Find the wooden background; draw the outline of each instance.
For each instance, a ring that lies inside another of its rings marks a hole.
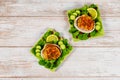
[[[0,0],[0,80],[41,80],[74,80],[108,80],[120,80],[120,0]],[[56,72],[51,72],[48,70],[38,65],[36,58],[30,54],[30,49],[33,45],[40,37],[48,27],[50,28],[54,28],[58,31],[65,37],[69,39],[71,44],[75,47],[74,51],[71,54],[67,59],[60,67]],[[98,38],[80,42],[76,43],[71,40],[71,36],[68,32],[69,26],[67,21],[67,17],[65,13],[66,11],[67,10],[83,6],[85,4],[92,4],[90,3],[95,3],[99,5],[100,10],[103,21],[103,25],[105,30],[105,36],[103,37]]]

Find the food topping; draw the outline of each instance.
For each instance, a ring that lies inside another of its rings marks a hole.
[[[59,47],[53,44],[47,44],[44,49],[42,53],[43,58],[47,60],[55,60],[60,57],[61,53],[60,49],[58,48]]]
[[[53,35],[49,35],[46,40],[46,42],[58,41],[58,37],[56,35],[52,34]]]
[[[86,15],[83,15],[79,17],[77,21],[77,24],[78,28],[82,29],[83,30],[88,31],[93,30],[94,26],[94,22],[91,17]]]
[[[91,15],[92,19],[96,19],[98,14],[97,15],[97,11],[93,8],[88,8],[87,10],[90,15]]]

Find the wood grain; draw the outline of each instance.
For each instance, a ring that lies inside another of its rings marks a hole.
[[[73,77],[89,77],[102,76],[100,77],[109,76],[120,76],[120,68],[119,70],[120,64],[120,53],[119,55],[120,51],[119,48],[89,48],[81,47],[79,48],[75,48],[69,57],[60,67],[56,72],[52,72],[38,65],[37,61],[33,55],[29,53],[30,48],[0,48],[0,52],[2,52],[0,58],[0,75],[1,79],[3,77],[10,78],[14,77],[18,78],[27,77],[35,77],[41,78],[48,77],[62,77],[60,78],[68,77],[66,78]]]
[[[33,45],[42,35],[47,28],[54,28],[61,33],[64,37],[72,41],[70,43],[75,46],[107,46],[120,46],[120,29],[118,25],[120,24],[120,18],[118,17],[112,17],[103,18],[103,24],[105,31],[105,36],[101,38],[92,39],[76,43],[71,40],[71,34],[68,33],[69,25],[67,20],[66,17],[32,17],[28,18],[24,17],[4,17],[0,18],[0,46],[33,46]]]
[[[1,78],[1,80],[119,80],[119,78]]]
[[[73,80],[119,80],[120,78],[120,44],[120,26],[119,28],[120,22],[120,0],[0,0],[0,80],[68,80],[66,79]],[[41,36],[47,28],[54,28],[62,34],[65,38],[69,39],[70,43],[74,46],[74,49],[72,53],[60,67],[56,72],[51,72],[48,70],[39,65],[38,64],[36,58],[32,55],[30,53],[30,49],[33,45]],[[103,24],[105,31],[105,36],[103,37],[88,40],[79,42],[76,43],[72,41],[71,36],[68,32],[69,26],[67,19],[66,12],[66,10],[81,7],[85,4],[90,4],[93,3],[98,4],[101,14],[103,20]]]
[[[0,8],[1,6],[0,12],[0,16],[65,16],[66,9],[67,10],[75,8],[81,7],[85,4],[89,4],[94,3],[99,4],[100,9],[102,17],[103,16],[120,16],[120,10],[119,12],[120,6],[120,1],[118,0],[61,0],[63,1],[59,0],[49,0],[51,1],[43,0],[1,0],[0,3]]]

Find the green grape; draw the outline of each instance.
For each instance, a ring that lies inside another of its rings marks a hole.
[[[79,16],[80,15],[80,11],[78,10],[76,10],[76,12]]]
[[[61,41],[59,41],[58,44],[61,45],[64,43]]]
[[[40,53],[37,52],[36,55],[36,57],[40,57]]]
[[[64,44],[60,45],[61,50],[62,49],[65,49],[66,48]]]
[[[35,50],[36,53],[40,53],[40,50],[38,49]]]
[[[97,31],[101,29],[101,26],[100,25],[96,25],[95,28]]]
[[[75,15],[71,15],[70,18],[71,20],[75,20]]]
[[[77,16],[77,13],[73,13],[74,16]]]
[[[94,23],[97,25],[101,25],[101,23],[99,22]]]
[[[41,46],[37,45],[39,46],[36,46],[36,49],[41,49]]]

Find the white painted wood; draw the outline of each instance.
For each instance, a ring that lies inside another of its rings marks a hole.
[[[1,80],[119,80],[119,78],[1,78]]]
[[[120,26],[119,28],[120,20],[120,0],[0,0],[0,80],[68,80],[66,79],[73,80],[120,80],[120,47]],[[31,47],[40,37],[48,27],[54,28],[60,32],[64,36],[69,39],[71,44],[76,47],[72,53],[56,72],[51,72],[48,70],[38,65],[36,58],[32,55],[29,53]],[[72,41],[69,33],[67,32],[69,28],[65,12],[70,9],[77,8],[82,6],[85,4],[92,4],[90,3],[94,3],[98,4],[100,9],[103,20],[103,24],[105,29],[105,36],[103,37],[89,40],[76,43]]]
[[[118,0],[74,0],[76,1],[72,0],[48,0],[50,1],[44,0],[1,0],[0,3],[0,8],[1,6],[0,12],[0,16],[65,16],[65,11],[71,9],[81,7],[85,4],[88,4],[95,3],[99,5],[102,16],[120,16],[120,10],[119,12],[120,6],[120,1]]]
[[[60,67],[56,72],[52,72],[44,68],[39,65],[38,64],[36,58],[29,52],[30,48],[0,48],[1,55],[0,58],[0,77],[19,77],[19,78],[26,77],[37,77],[41,78],[46,77],[68,77],[66,78],[73,77],[79,77],[77,78],[83,77],[87,77],[108,76],[108,79],[110,75],[112,77],[116,76],[120,76],[120,68],[119,70],[120,64],[120,52],[119,47],[117,48],[112,47],[110,48],[89,48],[81,47],[79,48],[75,48],[71,54]]]
[[[48,28],[54,28],[58,31],[66,38],[67,38],[72,41],[71,44],[75,46],[120,46],[120,30],[119,26],[120,22],[120,18],[118,17],[107,17],[103,18],[103,24],[105,31],[105,36],[103,37],[98,38],[89,40],[76,43],[71,40],[71,34],[69,34],[68,29],[69,29],[69,25],[67,19],[64,17],[32,17],[28,18],[24,17],[3,17],[5,18],[0,18],[0,46],[33,46],[33,45],[42,35],[46,30]]]

